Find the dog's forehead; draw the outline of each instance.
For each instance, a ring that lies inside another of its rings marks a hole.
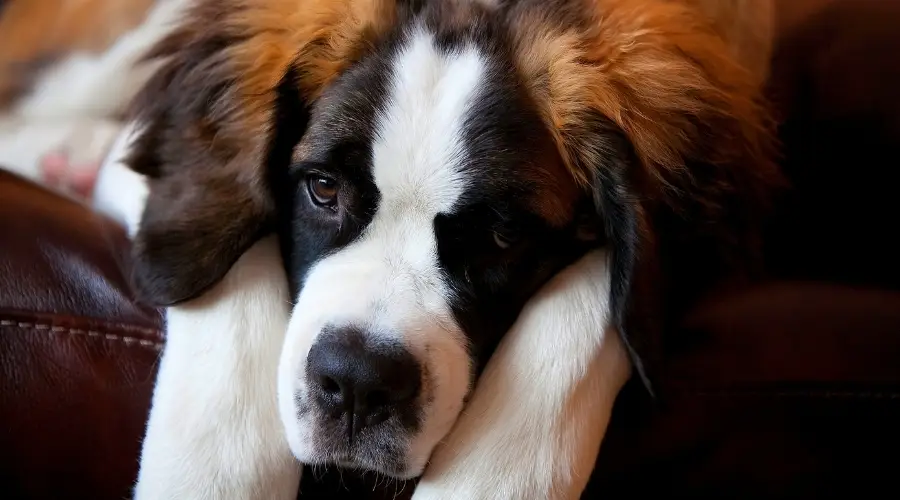
[[[478,202],[497,197],[516,198],[532,205],[541,216],[556,223],[567,223],[571,210],[570,201],[576,197],[574,185],[564,169],[553,142],[533,102],[526,93],[513,64],[512,57],[498,34],[475,31],[449,34],[419,22],[403,29],[395,38],[352,65],[313,104],[309,128],[295,151],[294,160],[328,162],[336,148],[348,143],[363,147],[369,155],[373,180],[380,191],[396,189],[403,184],[420,190],[401,189],[404,195],[434,200],[436,212],[452,212],[454,205]]]
[[[372,149],[373,176],[378,186],[386,195],[385,204],[417,199],[420,209],[432,213],[451,211],[472,178],[463,173],[464,162],[469,153],[464,135],[472,104],[478,99],[484,85],[487,68],[485,58],[475,47],[463,45],[453,52],[441,52],[435,44],[433,34],[418,26],[409,36],[407,42],[396,53],[386,102],[378,119]]]

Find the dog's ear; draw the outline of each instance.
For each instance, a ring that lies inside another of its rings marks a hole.
[[[272,181],[287,167],[291,150],[303,133],[308,106],[343,69],[361,55],[372,42],[389,28],[394,17],[394,3],[387,0],[292,0],[272,0],[265,2],[226,0],[199,0],[169,35],[151,50],[146,59],[156,65],[154,74],[135,100],[132,114],[138,125],[127,164],[148,178],[149,196],[133,246],[132,280],[141,299],[156,305],[171,305],[197,296],[220,279],[245,250],[264,233],[271,230],[277,213]]]
[[[698,272],[714,267],[709,256],[750,255],[772,188],[781,182],[773,158],[772,127],[761,98],[760,80],[736,60],[735,53],[701,13],[677,2],[635,2],[604,0],[591,3],[595,12],[574,1],[578,8],[540,12],[531,1],[525,9],[510,7],[512,42],[521,74],[556,141],[559,152],[574,178],[593,194],[611,250],[611,304],[614,317],[640,375],[648,382],[651,377],[642,360],[657,357],[662,341],[659,335],[676,308],[691,295],[687,287],[698,289],[708,284]]]
[[[582,120],[582,131],[576,136],[569,137],[567,143],[573,162],[586,162],[583,167],[590,175],[587,193],[593,203],[586,204],[591,213],[579,218],[580,224],[589,224],[584,233],[589,235],[602,234],[602,241],[609,249],[609,271],[610,275],[609,306],[612,324],[617,328],[630,354],[635,371],[647,387],[652,390],[652,368],[656,366],[661,350],[664,302],[665,276],[660,267],[658,243],[650,214],[654,212],[654,201],[642,195],[648,184],[633,147],[625,133],[606,117],[595,114]]]

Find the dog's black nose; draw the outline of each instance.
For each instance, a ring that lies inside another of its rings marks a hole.
[[[308,353],[306,373],[312,398],[330,419],[347,419],[348,431],[351,437],[362,428],[380,423],[394,414],[407,410],[417,397],[421,386],[421,373],[419,364],[413,355],[401,345],[396,343],[372,342],[373,338],[357,329],[347,328],[324,332]]]

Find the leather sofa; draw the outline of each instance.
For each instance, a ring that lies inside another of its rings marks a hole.
[[[749,289],[700,302],[683,321],[681,336],[691,341],[669,354],[662,373],[661,400],[651,405],[636,387],[628,387],[620,397],[586,498],[622,498],[662,493],[671,496],[746,498],[828,498],[840,495],[864,497],[894,493],[900,457],[900,247],[897,237],[900,202],[894,181],[900,135],[900,2],[889,0],[797,1],[783,18],[773,73],[772,97],[782,115],[783,164],[794,186],[780,201],[768,235],[769,281]],[[0,171],[0,492],[4,498],[38,499],[63,498],[118,499],[130,497],[157,361],[164,343],[160,312],[136,303],[127,285],[128,247],[122,228],[78,203]],[[306,473],[301,498],[405,498],[413,486],[351,475]]]

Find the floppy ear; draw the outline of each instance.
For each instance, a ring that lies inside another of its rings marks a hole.
[[[185,14],[181,23],[149,53],[148,60],[159,60],[158,70],[136,98],[133,109],[138,128],[127,164],[149,178],[149,196],[133,246],[133,281],[141,298],[156,305],[170,305],[195,297],[220,279],[247,248],[263,234],[272,230],[277,211],[273,182],[286,168],[290,153],[305,128],[306,106],[391,23],[393,16],[392,3],[385,0],[271,0],[264,2],[245,0],[200,0]]]
[[[196,296],[220,279],[237,259],[269,226],[275,211],[266,176],[267,152],[272,141],[271,131],[278,126],[271,113],[263,110],[253,117],[233,117],[233,109],[242,105],[222,49],[202,39],[187,39],[181,48],[174,35],[155,54],[169,57],[143,90],[135,103],[139,128],[126,162],[135,170],[148,177],[149,195],[133,245],[133,282],[142,298],[156,305],[170,305]]]
[[[611,305],[614,318],[638,372],[649,385],[650,371],[645,360],[660,356],[662,332],[690,301],[730,267],[737,268],[756,258],[759,228],[772,190],[781,180],[773,159],[772,126],[761,97],[760,78],[750,73],[702,13],[681,2],[597,0],[565,4],[573,8],[541,11],[530,1],[525,9],[510,8],[513,41],[519,68],[572,175],[593,193],[611,250]]]
[[[658,258],[658,244],[649,214],[654,211],[654,201],[641,196],[642,189],[648,184],[633,147],[624,132],[606,117],[595,114],[584,118],[581,134],[570,137],[567,143],[572,161],[581,164],[585,172],[590,172],[589,193],[605,245],[609,247],[610,292],[609,301],[610,316],[630,355],[635,371],[647,388],[652,391],[653,368],[657,363],[661,350],[661,337],[664,320],[664,278]]]

